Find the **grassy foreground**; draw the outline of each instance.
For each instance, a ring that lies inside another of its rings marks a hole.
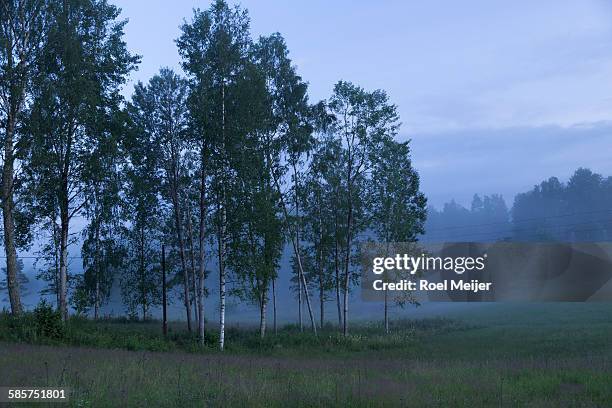
[[[24,339],[32,344],[17,343],[24,329],[12,326],[6,315],[0,321],[0,386],[65,386],[74,389],[71,406],[284,406],[457,406],[470,407],[509,406],[550,406],[601,407],[612,406],[612,304],[549,304],[544,305],[486,305],[475,311],[451,314],[449,318],[397,322],[390,336],[380,335],[380,326],[364,324],[354,328],[352,336],[343,339],[330,328],[317,338],[297,333],[291,326],[261,342],[254,331],[233,329],[228,335],[228,351],[222,354],[209,347],[199,348],[175,327],[168,341],[159,340],[157,325],[115,321],[95,323],[84,321],[72,321],[61,339],[33,338]]]

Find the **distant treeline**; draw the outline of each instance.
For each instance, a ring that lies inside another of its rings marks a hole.
[[[176,42],[185,78],[165,67],[146,83],[137,83],[130,101],[124,99],[120,91],[141,60],[127,50],[119,9],[104,0],[3,0],[0,7],[0,86],[2,153],[2,203],[4,248],[7,261],[7,283],[12,313],[21,313],[18,249],[26,249],[38,237],[40,278],[48,283],[45,293],[53,296],[64,320],[70,308],[97,318],[113,287],[119,285],[126,310],[131,316],[146,319],[162,299],[162,264],[166,265],[169,286],[179,289],[188,327],[203,340],[205,316],[217,315],[220,328],[219,345],[223,349],[226,299],[229,295],[260,307],[260,335],[265,336],[269,305],[276,325],[276,282],[280,273],[293,275],[300,327],[304,299],[312,331],[323,323],[325,301],[334,300],[343,333],[348,334],[349,293],[357,279],[354,262],[357,243],[372,231],[378,241],[414,241],[423,231],[427,201],[419,189],[419,178],[411,164],[409,143],[395,141],[399,126],[397,110],[383,90],[367,91],[349,82],[338,81],[329,100],[309,103],[306,83],[296,72],[283,37],[279,33],[252,39],[248,11],[217,0],[205,11],[195,10],[191,19],[182,25]],[[204,297],[214,291],[219,297],[219,312],[204,311]],[[279,264],[286,245],[292,250],[292,270],[280,271]],[[69,258],[81,259],[84,274],[70,273]],[[219,275],[219,287],[207,287],[206,276],[213,272]],[[87,221],[83,231],[73,231],[76,217]],[[316,320],[313,290],[319,299],[320,322]],[[80,258],[72,250],[81,243]],[[162,247],[166,247],[166,262],[162,262]]]
[[[503,198],[497,194],[481,197],[475,194],[470,209],[466,208],[452,201],[444,205],[442,209],[429,208],[425,239],[432,241],[490,241],[503,240],[526,241],[606,241],[612,239],[612,177],[605,177],[585,168],[579,168],[565,184],[557,178],[552,177],[542,182],[529,191],[516,196],[512,207],[508,208]]]

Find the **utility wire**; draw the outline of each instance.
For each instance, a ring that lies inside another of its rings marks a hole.
[[[584,215],[588,215],[606,213],[612,213],[612,208],[606,210],[602,210],[583,212],[578,212],[540,217],[527,218],[510,222],[496,222],[472,225],[443,227],[430,229],[426,231],[425,236],[429,239],[439,236],[444,239],[469,238],[483,236],[487,237],[498,238],[506,234],[511,234],[522,231],[530,231],[534,229],[529,227],[506,229],[498,231],[486,231],[462,233],[449,235],[435,234],[435,232],[441,232],[457,230],[473,230],[482,227],[511,224],[522,222],[541,221],[550,219],[567,218]],[[605,219],[601,220],[594,220],[586,222],[548,226],[544,227],[544,230],[570,227],[589,226],[595,223],[603,223],[612,222],[612,219]],[[573,232],[578,232],[601,231],[601,226],[596,228],[573,230]],[[539,237],[544,231],[540,231],[530,234],[524,235],[520,238],[529,237]],[[18,259],[43,259],[43,256],[18,256]],[[72,260],[83,258],[80,256],[70,256],[66,258]],[[0,256],[0,259],[6,259],[6,256]]]
[[[586,222],[572,223],[568,223],[556,225],[544,226],[543,229],[553,229],[569,227],[583,226],[585,225],[589,226],[595,223],[602,223],[612,222],[612,218],[603,219],[593,220]],[[475,231],[474,234],[478,234],[503,233],[510,233],[524,231],[531,231],[535,229],[531,227],[523,227],[521,228],[516,228],[504,229],[496,231]],[[474,227],[471,229],[475,229],[478,227]]]
[[[567,218],[575,216],[596,214],[603,213],[612,213],[612,209],[606,209],[608,210],[603,210],[584,212],[580,212],[564,214],[555,215],[543,217],[526,218],[524,219],[516,220],[505,222],[497,222],[481,224],[471,225],[464,225],[454,226],[435,228],[429,229],[428,232],[437,231],[445,231],[455,229],[470,229],[479,227],[499,225],[504,225],[508,223],[514,223],[536,221],[559,218]]]
[[[511,234],[518,231],[532,231],[532,228],[519,229],[502,231],[486,231],[463,234],[439,236],[444,239],[472,238],[484,236],[486,239],[487,237],[494,238],[498,238],[504,235]],[[563,231],[546,231],[548,230],[569,227],[591,226],[597,222],[612,222],[612,220],[603,220],[586,223],[564,224],[565,225],[552,226],[543,228],[543,230],[535,231],[530,234],[522,235],[521,238],[532,237],[537,237],[546,232],[554,233],[558,233]],[[600,225],[599,227],[576,229],[571,230],[571,232],[581,232],[600,231],[603,229]],[[435,238],[436,236],[425,236],[429,239]]]
[[[44,259],[44,257],[30,256],[19,256],[18,254],[17,258],[20,259]],[[77,256],[70,256],[66,258],[69,259],[80,259],[83,257]],[[0,256],[0,259],[4,259],[8,257],[5,256]]]

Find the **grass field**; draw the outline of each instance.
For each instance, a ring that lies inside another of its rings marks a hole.
[[[276,337],[271,332],[266,340],[260,342],[254,330],[234,329],[228,333],[228,350],[222,354],[209,347],[200,348],[175,324],[168,340],[160,340],[158,324],[148,323],[72,321],[61,339],[49,339],[25,332],[4,315],[0,320],[0,385],[53,387],[63,386],[72,388],[71,406],[220,406],[279,406],[432,406],[436,407],[543,406],[603,407],[612,406],[612,304],[590,304],[501,305],[492,304],[448,314],[445,318],[397,321],[388,336],[382,335],[378,324],[355,324],[351,336],[344,338],[328,327],[319,337],[298,333],[294,327],[284,327]]]

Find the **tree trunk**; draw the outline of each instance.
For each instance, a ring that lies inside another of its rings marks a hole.
[[[167,322],[167,298],[166,279],[166,275],[165,252],[165,245],[162,243],[161,254],[162,281],[162,331],[164,336],[167,336],[167,331],[168,327]]]
[[[352,199],[351,192],[352,194],[351,166],[349,165],[347,181],[348,214],[347,215],[347,233],[345,259],[344,270],[345,268],[344,281],[344,308],[343,331],[344,336],[348,335],[348,304],[349,300],[350,268],[351,242],[351,230],[353,211]]]
[[[318,265],[319,289],[320,311],[320,327],[323,328],[324,324],[324,314],[325,292],[325,282],[323,274],[324,274],[323,265],[322,242],[322,234],[320,234],[319,241],[319,247],[318,254],[319,252],[318,261]]]
[[[265,337],[266,327],[266,322],[267,300],[268,302],[267,295],[267,285],[264,285],[266,286],[262,286],[265,288],[261,298],[260,305],[260,338],[264,338]]]
[[[67,302],[67,269],[68,235],[69,221],[66,207],[66,209],[62,209],[60,231],[61,236],[60,241],[60,259],[59,294],[60,300],[59,305],[59,309],[63,320],[66,321],[68,317]]]
[[[99,319],[100,301],[100,284],[98,276],[96,276],[95,290],[95,294],[94,315],[94,320],[98,320]]]
[[[181,264],[183,274],[184,298],[184,302],[186,313],[188,331],[192,332],[192,325],[190,301],[189,276],[186,264],[184,242],[182,232],[182,228],[180,208],[180,204],[176,185],[178,177],[173,174],[174,182],[174,186],[172,186],[172,193],[174,212],[175,224]]]
[[[142,320],[145,321],[146,319],[146,296],[145,273],[145,239],[144,226],[141,226],[140,231],[140,262],[139,266],[140,284],[140,292],[142,312],[143,313]]]
[[[352,210],[349,206],[348,226],[347,231],[347,244],[345,262],[344,269],[345,267],[343,295],[344,297],[344,305],[343,334],[346,335],[348,334],[348,312],[349,292],[350,274],[349,276],[350,253],[351,242],[350,231],[350,227],[352,216]]]
[[[221,182],[222,192],[220,203],[221,207],[220,222],[218,228],[218,245],[220,285],[220,312],[219,321],[220,325],[219,346],[220,350],[224,351],[225,335],[225,318],[226,296],[226,283],[225,264],[224,260],[225,254],[225,240],[227,216],[227,210],[226,206],[227,202],[225,179],[228,170],[227,161],[227,148],[225,126],[226,126],[225,107],[225,78],[223,78],[221,87],[222,99],[222,145],[223,149],[222,154],[223,165]]]
[[[296,243],[296,238],[293,232],[291,232],[290,237],[292,245],[298,264],[299,272],[299,276],[301,276],[301,281],[304,286],[304,292],[306,299],[312,330],[316,336],[317,332],[316,324],[310,301],[308,290],[306,283],[305,276],[303,272],[303,267],[299,250],[299,248]],[[273,171],[273,177],[277,192],[280,198],[282,211],[283,211],[284,219],[286,227],[290,230],[289,216],[286,204],[283,197],[279,182]]]
[[[224,349],[225,333],[225,324],[226,282],[224,259],[225,253],[225,242],[224,244],[226,215],[225,206],[221,210],[221,218],[218,229],[218,256],[220,283],[220,310],[219,323],[220,327],[219,346],[222,351]]]
[[[67,122],[67,131],[65,137],[65,151],[59,163],[58,169],[61,175],[61,179],[58,194],[58,198],[60,217],[60,271],[59,282],[60,302],[59,301],[60,314],[65,322],[68,318],[67,295],[67,273],[68,255],[69,233],[69,226],[70,220],[74,213],[71,214],[70,205],[70,184],[72,156],[72,144],[77,125],[74,117],[70,117]],[[63,11],[68,12],[65,6]]]
[[[341,328],[342,326],[342,316],[343,318],[342,311],[341,301],[340,290],[340,280],[339,271],[340,270],[336,269],[336,300],[338,316],[338,327]]]
[[[384,323],[385,333],[388,334],[389,332],[388,305],[388,290],[389,289],[385,288],[384,295]],[[385,256],[389,258],[390,241],[389,234],[385,232],[386,245],[386,249]],[[388,276],[388,272],[385,272],[383,276],[384,281],[387,282],[389,281]]]
[[[299,285],[298,296],[298,319],[300,331],[303,332],[303,324],[302,305],[303,301],[302,300],[302,294],[303,290],[302,283],[301,274],[299,270],[298,271],[298,281]]]
[[[323,254],[323,221],[322,219],[320,195],[318,194],[317,196],[319,200],[318,203],[318,210],[319,238],[318,263],[319,285],[320,311],[320,326],[323,330],[324,322],[324,314],[325,292],[325,279],[324,275]]]
[[[299,251],[296,245],[294,240],[292,240],[294,245],[294,250],[296,253],[296,257],[298,262],[298,266],[300,273],[302,285],[304,290],[304,294],[306,299],[309,315],[311,322],[312,329],[315,335],[317,334],[317,330],[316,325],[308,291],[308,289],[305,278],[305,274],[303,272],[303,268]]]
[[[384,294],[384,319],[385,333],[388,334],[389,332],[389,328],[388,309],[388,291],[389,290],[385,289]]]
[[[272,279],[272,287],[273,307],[273,325],[274,333],[276,336],[277,332],[277,315],[276,298],[276,294],[275,283],[276,279]]]
[[[59,311],[60,305],[59,277],[60,273],[60,235],[57,226],[57,215],[55,211],[52,219],[53,239],[54,263],[54,289],[56,297],[56,307]]]
[[[295,232],[297,251],[300,252],[300,234],[299,211],[298,182],[297,177],[297,172],[296,165],[294,162],[292,165],[294,176],[294,199],[295,209],[296,223]],[[302,303],[302,293],[303,289],[301,275],[303,272],[300,268],[298,271],[299,292],[298,295],[298,307],[299,323],[300,331],[303,332],[303,326]]]
[[[350,282],[348,266],[345,266],[344,282],[343,289],[343,334],[346,336],[348,333],[348,312],[349,290],[349,280]],[[348,255],[348,249],[347,252]]]
[[[99,225],[96,226],[95,243],[95,259],[94,263],[95,265],[95,289],[94,312],[94,319],[98,320],[99,316],[100,302],[100,268],[101,264],[99,260],[100,255],[99,252]]]
[[[12,315],[20,315],[22,308],[19,287],[19,283],[17,277],[17,258],[14,233],[15,231],[13,212],[14,205],[13,198],[14,162],[13,151],[13,140],[15,125],[15,117],[9,117],[7,121],[4,150],[4,156],[2,192],[2,202],[4,234],[4,242],[6,256],[7,274],[7,283]]]
[[[205,225],[207,212],[206,199],[206,180],[205,165],[204,161],[205,157],[204,148],[202,148],[201,167],[202,165],[201,174],[200,189],[199,208],[200,212],[199,219],[199,261],[197,293],[198,319],[198,334],[201,345],[204,345],[205,334],[204,317],[204,301],[203,297],[204,291],[205,269],[205,254],[206,234]]]
[[[191,204],[188,200],[187,214],[188,218],[187,223],[187,230],[189,241],[190,263],[191,269],[192,301],[194,309],[194,316],[195,324],[199,329],[199,318],[200,320],[197,293],[197,283],[195,265],[195,255],[193,235],[192,216],[191,208]]]
[[[13,51],[17,46],[18,38],[7,38],[4,45],[7,59],[4,73],[8,74],[3,81],[8,81],[9,87],[7,106],[5,106],[7,114],[4,141],[2,184],[2,205],[4,233],[4,241],[6,260],[7,283],[12,315],[21,315],[22,308],[17,269],[17,258],[15,238],[14,211],[14,139],[17,122],[17,116],[21,108],[24,97],[25,89],[20,83],[17,67],[22,66],[25,55],[20,55],[21,61],[15,63]],[[30,33],[22,33],[26,38]],[[9,8],[3,8],[7,13]],[[18,37],[21,33],[15,33]]]
[[[334,213],[334,253],[335,275],[335,281],[336,301],[338,317],[338,329],[342,328],[342,313],[340,291],[340,263],[339,259],[340,253],[339,245],[338,214],[337,207],[338,209],[338,203],[335,199],[334,204],[335,208]]]
[[[321,284],[320,289],[320,327],[323,328],[324,324],[324,294],[323,287]]]

